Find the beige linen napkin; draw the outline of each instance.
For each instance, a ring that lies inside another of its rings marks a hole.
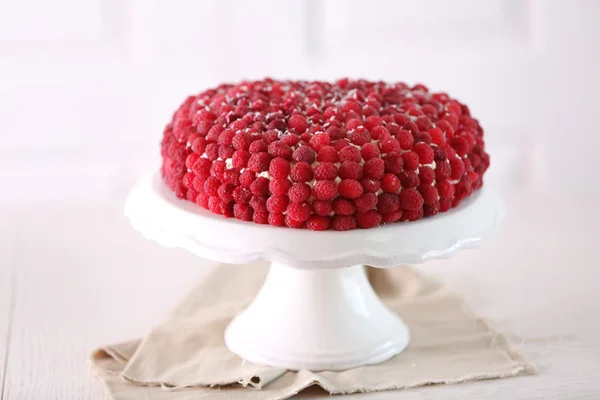
[[[399,314],[411,329],[411,343],[403,353],[383,363],[339,372],[324,371],[314,372],[304,370],[296,372],[249,363],[230,353],[224,345],[223,334],[228,323],[258,292],[268,269],[268,263],[256,263],[246,266],[220,265],[194,288],[175,308],[163,322],[142,339],[110,345],[95,351],[91,358],[94,369],[105,384],[110,395],[114,400],[145,399],[151,400],[216,399],[275,400],[288,398],[309,386],[316,385],[333,394],[343,394],[407,388],[438,383],[455,383],[481,379],[500,378],[535,372],[533,367],[509,347],[504,337],[495,332],[483,321],[472,314],[461,297],[444,286],[417,273],[409,267],[382,269],[368,268],[369,278],[375,290],[390,309]]]

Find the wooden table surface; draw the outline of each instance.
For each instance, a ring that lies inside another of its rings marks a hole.
[[[71,206],[58,206],[3,208],[0,213],[0,391],[2,400],[87,399],[104,399],[104,389],[86,364],[86,358],[96,346],[143,335],[212,265],[181,250],[164,249],[135,233],[127,224],[119,204],[80,204]],[[353,399],[463,399],[481,398],[504,399],[600,399],[600,196],[584,196],[579,199],[539,193],[517,193],[507,197],[509,216],[499,234],[477,251],[464,251],[450,260],[434,261],[419,267],[445,280],[464,294],[472,308],[511,340],[539,370],[539,375],[447,386],[439,385],[405,391],[353,396]],[[330,398],[321,392],[312,391],[298,398]]]

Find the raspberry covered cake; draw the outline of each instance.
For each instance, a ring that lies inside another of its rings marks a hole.
[[[484,174],[489,165],[489,155],[485,152],[482,128],[466,106],[444,93],[431,93],[425,86],[343,79],[335,82],[266,80],[222,85],[186,99],[165,129],[161,146],[163,179],[176,195],[216,214],[261,224],[315,230],[369,228],[401,221],[412,221],[450,210],[482,186]]]

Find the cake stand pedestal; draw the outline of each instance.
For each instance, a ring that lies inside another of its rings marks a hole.
[[[272,263],[264,285],[249,306],[232,320],[225,333],[225,342],[230,351],[251,362],[294,370],[341,370],[384,361],[401,352],[410,342],[409,331],[405,324],[382,303],[368,282],[365,265],[380,267],[419,263],[436,258],[449,257],[460,249],[477,246],[481,240],[497,227],[503,214],[502,201],[488,188],[482,189],[451,211],[410,223],[396,223],[372,229],[341,232],[331,231],[317,232],[261,225],[215,215],[193,204],[176,198],[163,182],[158,173],[144,179],[134,187],[126,201],[125,212],[133,227],[145,236],[167,247],[181,247],[199,256],[220,262],[239,264],[268,259]]]

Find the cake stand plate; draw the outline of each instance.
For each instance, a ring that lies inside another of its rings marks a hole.
[[[163,182],[158,173],[144,179],[133,188],[125,203],[125,213],[135,229],[164,246],[184,248],[199,256],[216,261],[236,264],[264,260],[272,262],[264,285],[249,306],[232,320],[225,333],[226,346],[234,353],[251,362],[294,370],[340,370],[381,362],[401,352],[409,344],[410,336],[407,326],[382,303],[369,284],[364,265],[380,267],[419,263],[436,258],[448,257],[463,248],[475,247],[499,225],[504,210],[501,200],[488,188],[483,188],[451,211],[413,222],[392,224],[372,229],[341,232],[331,231],[318,232],[276,227],[223,218],[186,201],[177,199]]]

